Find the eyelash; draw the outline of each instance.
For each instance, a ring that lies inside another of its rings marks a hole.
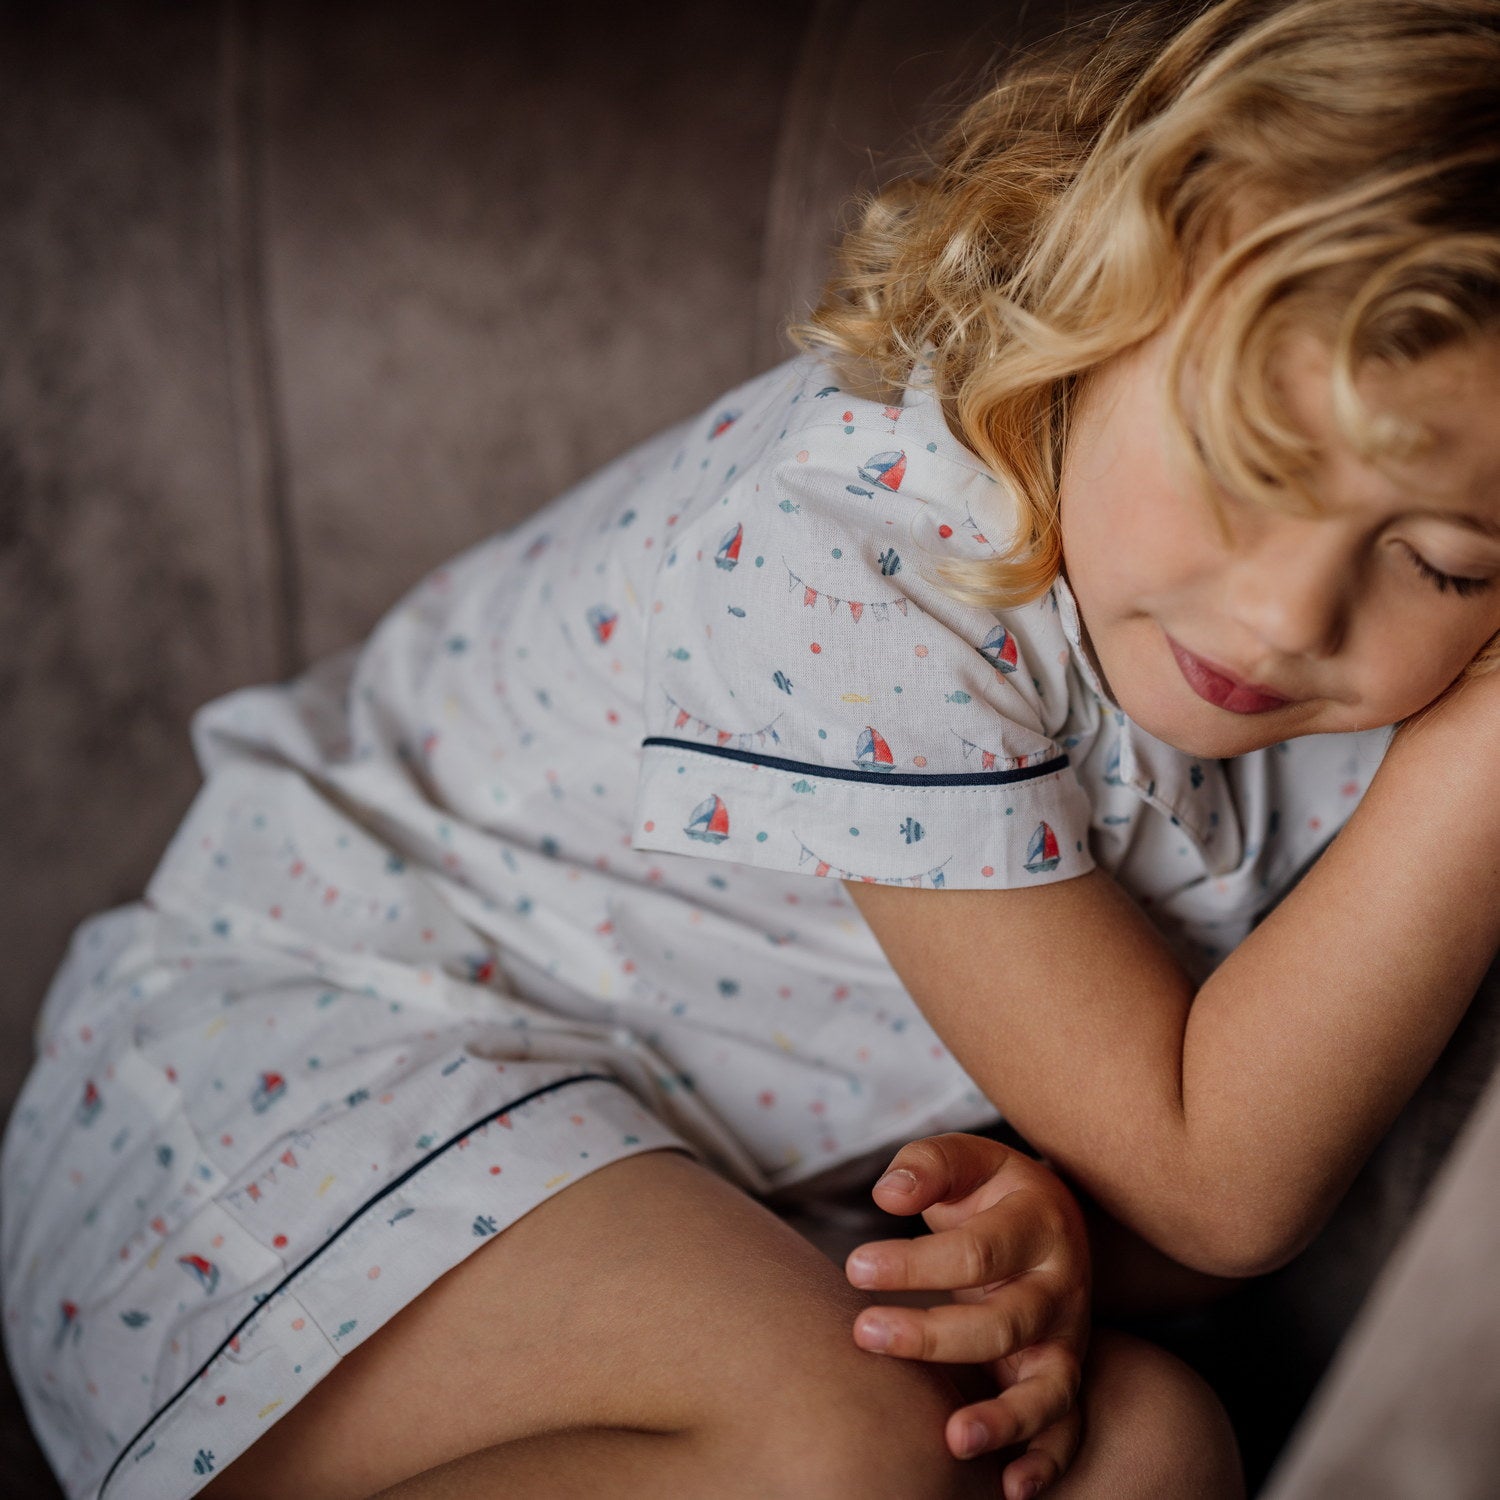
[[[1406,548],[1407,554],[1415,567],[1441,594],[1451,590],[1460,597],[1472,596],[1491,587],[1491,580],[1463,577],[1449,574],[1434,568],[1412,549]]]

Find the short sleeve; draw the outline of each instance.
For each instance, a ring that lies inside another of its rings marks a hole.
[[[937,586],[931,565],[942,555],[975,555],[988,544],[981,528],[1003,492],[988,473],[945,456],[935,433],[900,408],[869,406],[838,392],[821,410],[809,399],[772,451],[687,522],[659,569],[647,616],[644,677],[645,738],[631,834],[634,847],[843,879],[927,887],[1011,887],[1068,878],[1090,870],[1090,804],[1060,739],[1068,716],[1068,646],[1051,598],[1004,615],[958,602]]]

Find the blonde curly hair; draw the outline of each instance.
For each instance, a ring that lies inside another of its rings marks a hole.
[[[1273,367],[1291,332],[1316,332],[1331,349],[1333,410],[1341,435],[1370,462],[1419,452],[1427,436],[1393,413],[1368,410],[1354,383],[1366,361],[1404,369],[1433,351],[1500,330],[1500,0],[1226,0],[1206,6],[1151,0],[1102,13],[1020,58],[958,116],[922,168],[870,198],[840,246],[836,271],[811,317],[791,331],[800,345],[827,349],[847,380],[867,391],[901,389],[918,369],[931,380],[951,429],[1013,492],[1020,516],[1008,550],[988,562],[944,560],[937,571],[954,597],[997,609],[1025,603],[1050,588],[1062,565],[1057,492],[1071,411],[1088,373],[1177,320],[1166,367],[1173,442],[1212,506],[1218,489],[1285,509],[1317,510],[1307,478],[1315,453],[1278,398]],[[1467,669],[1472,673],[1500,665],[1500,636]],[[1180,394],[1190,373],[1195,394],[1189,413]]]

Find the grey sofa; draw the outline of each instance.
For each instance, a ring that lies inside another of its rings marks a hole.
[[[90,912],[135,899],[199,783],[186,728],[195,707],[240,685],[289,676],[310,660],[361,638],[408,585],[441,560],[513,522],[626,445],[784,355],[781,326],[814,295],[845,193],[883,171],[937,96],[956,97],[1000,47],[1058,24],[1066,5],[848,0],[728,7],[674,0],[650,7],[260,0],[84,0],[11,4],[0,6],[0,916],[9,969],[0,1008],[0,1105],[8,1111],[31,1060],[31,1023],[73,927]],[[1429,1182],[1494,1069],[1497,1028],[1488,984],[1463,1030],[1312,1251],[1212,1314],[1157,1328],[1221,1382],[1258,1484],[1341,1340],[1344,1349],[1272,1486],[1275,1498],[1499,1494],[1500,1295],[1489,1283],[1500,1239],[1500,1099],[1491,1098],[1411,1233]],[[9,1385],[0,1402],[0,1488],[17,1500],[58,1494]]]

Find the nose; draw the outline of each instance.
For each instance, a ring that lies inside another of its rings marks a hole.
[[[1226,612],[1278,657],[1322,659],[1337,653],[1346,633],[1357,564],[1336,525],[1326,518],[1291,516],[1268,512],[1256,527],[1254,537],[1237,537],[1224,583]]]

